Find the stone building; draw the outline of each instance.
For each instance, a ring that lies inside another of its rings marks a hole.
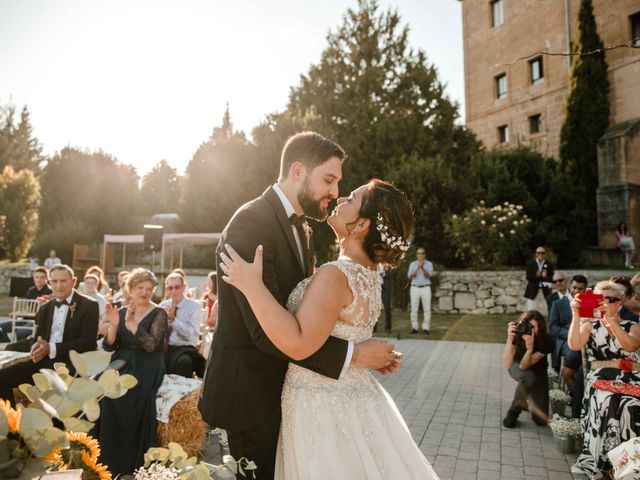
[[[571,57],[546,55],[539,53],[563,53],[571,50],[571,42],[575,37],[580,0],[462,0],[464,46],[466,124],[488,148],[501,144],[529,144],[545,155],[558,157],[560,132],[564,116],[564,105],[568,96]],[[599,246],[612,248],[616,242],[612,231],[620,220],[628,222],[638,243],[640,236],[640,48],[619,48],[606,52],[606,58],[609,68],[611,111],[610,128],[601,141],[599,151],[600,186],[598,192]],[[631,43],[640,47],[640,0],[593,0],[593,6],[599,35],[606,47]]]

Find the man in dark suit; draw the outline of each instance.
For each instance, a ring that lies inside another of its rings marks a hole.
[[[77,280],[72,269],[66,265],[56,265],[49,272],[50,283],[54,298],[42,305],[35,316],[37,326],[36,339],[29,339],[31,356],[28,360],[0,370],[0,397],[14,402],[12,389],[23,383],[33,383],[32,375],[43,368],[53,368],[54,362],[64,362],[69,364],[69,351],[74,350],[80,353],[96,349],[97,332],[99,313],[97,302],[76,292],[74,288]]]
[[[390,333],[392,329],[392,311],[391,302],[393,279],[395,275],[395,271],[389,268],[385,268],[381,265],[378,266],[378,271],[380,275],[381,287],[381,298],[384,309],[385,319],[385,332]],[[374,327],[374,331],[376,331],[377,323]]]
[[[549,329],[554,341],[553,359],[555,368],[559,367],[561,355],[565,358],[564,367],[560,372],[571,391],[574,391],[576,386],[575,378],[575,374],[581,363],[581,352],[577,352],[570,349],[567,343],[568,332],[572,320],[571,301],[577,295],[586,291],[587,279],[582,275],[575,275],[572,279],[570,287],[570,295],[568,292],[552,304],[549,319]]]
[[[545,259],[546,251],[544,247],[540,246],[535,249],[535,259],[533,259],[526,265],[526,277],[527,283],[524,295],[527,300],[527,310],[537,310],[544,315],[548,315],[548,311],[545,299],[550,293],[554,269],[553,265]]]
[[[561,272],[555,272],[552,280],[555,291],[546,297],[546,301],[549,313],[551,312],[552,304],[556,301],[568,295],[568,286],[567,279],[565,274]]]
[[[243,294],[222,280],[218,285],[218,325],[212,341],[199,407],[208,425],[226,429],[231,453],[235,458],[244,457],[255,462],[257,479],[273,479],[277,443],[281,417],[280,398],[288,363],[292,360],[280,352],[265,335]],[[224,230],[216,256],[217,267],[221,262],[220,255],[227,243],[246,259],[253,259],[257,245],[263,245],[263,281],[280,304],[286,305],[290,293],[299,282],[313,274],[312,231],[301,217],[305,215],[322,221],[326,218],[330,201],[338,197],[338,183],[342,175],[342,163],[346,155],[340,146],[316,133],[304,132],[290,138],[283,149],[278,183],[265,191],[263,195],[241,207],[234,215]],[[355,345],[342,339],[330,337],[321,349],[307,359],[294,363],[336,380],[350,366],[391,371],[398,367],[392,345],[378,340],[371,340]]]

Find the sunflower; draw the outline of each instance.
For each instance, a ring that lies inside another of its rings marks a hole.
[[[112,474],[107,470],[107,466],[97,463],[96,459],[90,457],[85,449],[82,452],[82,462],[83,464],[82,469],[84,473],[83,478],[86,480],[112,480]]]
[[[64,461],[60,451],[58,447],[54,447],[52,451],[48,454],[41,459],[45,462],[57,464],[58,466],[65,462]]]
[[[81,432],[66,432],[68,441],[69,439],[71,450],[81,450],[88,453],[88,454],[93,460],[97,460],[100,454],[100,450],[98,442],[93,437],[89,436],[85,433]]]
[[[3,412],[7,419],[10,432],[15,433],[19,433],[19,426],[22,413],[22,407],[20,404],[16,410],[12,408],[9,400],[0,399],[0,410]]]

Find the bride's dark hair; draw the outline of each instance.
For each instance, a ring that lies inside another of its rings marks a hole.
[[[397,267],[404,257],[410,238],[414,231],[415,217],[411,203],[404,192],[393,185],[380,179],[372,179],[368,184],[363,196],[359,217],[369,219],[371,223],[367,234],[363,241],[363,248],[373,263],[386,265],[392,267]],[[388,239],[384,241],[378,226],[380,216],[382,220],[382,225],[387,228],[386,233],[387,237],[395,237],[395,242]]]

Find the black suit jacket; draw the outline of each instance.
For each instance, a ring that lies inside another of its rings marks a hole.
[[[548,309],[549,310],[547,310],[550,314],[552,306],[554,302],[560,299],[559,293],[556,291],[546,297],[546,301]]]
[[[97,349],[97,333],[99,318],[99,311],[98,302],[75,291],[74,292],[65,322],[62,342],[56,344],[56,356],[52,361],[69,363],[69,353],[72,349],[80,353]],[[37,325],[36,340],[39,335],[48,342],[50,338],[55,305],[55,301],[52,299],[41,306],[36,315],[35,320]]]
[[[549,288],[541,286],[542,282],[551,282],[554,274],[554,268],[552,264],[545,260],[546,269],[547,271],[546,276],[539,278],[537,277],[538,267],[537,261],[535,259],[528,262],[526,268],[526,275],[527,283],[524,296],[529,299],[534,300],[537,295],[540,288],[542,288],[545,299],[550,292]]]
[[[238,432],[255,429],[266,421],[280,408],[281,392],[288,363],[292,361],[275,347],[265,334],[243,294],[220,279],[218,283],[218,298],[219,314],[217,328],[213,338],[203,385],[200,407],[204,420],[210,425]],[[258,245],[263,245],[263,282],[281,305],[285,306],[290,293],[296,285],[313,271],[311,254],[305,254],[305,260],[301,261],[290,223],[277,193],[270,187],[261,196],[241,207],[234,215],[223,232],[216,255],[216,266],[219,272],[221,250],[227,242],[246,260],[252,261]],[[295,363],[329,377],[338,378],[342,370],[349,342],[331,336],[320,350],[305,360]],[[301,238],[303,244],[308,240]]]

